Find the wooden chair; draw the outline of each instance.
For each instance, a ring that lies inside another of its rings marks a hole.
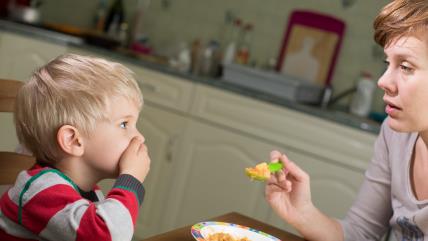
[[[8,152],[0,151],[0,185],[9,185],[14,183],[17,175],[22,170],[30,168],[35,162],[35,157],[17,153],[13,152]],[[19,89],[24,83],[20,81],[0,79],[0,112],[13,112],[14,110],[15,98]]]

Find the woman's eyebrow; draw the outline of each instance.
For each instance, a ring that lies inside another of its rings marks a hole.
[[[414,54],[403,52],[399,52],[401,53],[395,53],[388,55],[389,54],[385,54],[385,59],[391,59],[406,60],[416,60],[417,58]]]

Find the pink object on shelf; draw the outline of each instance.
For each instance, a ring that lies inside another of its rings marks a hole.
[[[131,50],[132,50],[139,53],[146,54],[151,54],[152,52],[152,48],[149,47],[141,43],[136,42],[131,45]]]
[[[331,81],[340,48],[345,30],[345,23],[341,20],[334,17],[323,14],[305,10],[298,10],[291,13],[287,27],[284,35],[283,40],[277,61],[276,70],[287,74],[286,68],[293,70],[296,69],[295,66],[302,67],[303,65],[307,69],[303,69],[299,72],[307,76],[309,71],[313,70],[312,81],[329,87]],[[300,66],[286,58],[296,57],[301,62]]]

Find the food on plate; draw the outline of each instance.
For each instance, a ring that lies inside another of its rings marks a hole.
[[[268,164],[265,162],[263,162],[258,164],[254,167],[245,168],[245,172],[247,176],[248,176],[253,180],[264,181],[270,178],[271,173],[278,171],[282,169],[283,169],[283,164],[279,162],[273,162]]]
[[[209,241],[250,241],[249,239],[245,237],[243,238],[235,238],[231,235],[227,233],[215,233],[210,235],[209,235],[206,240]]]

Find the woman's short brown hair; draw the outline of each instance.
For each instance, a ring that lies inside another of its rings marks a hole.
[[[428,0],[394,0],[383,8],[374,21],[374,27],[375,33],[374,37],[376,42],[383,47],[387,46],[394,40],[400,37],[404,36],[417,35],[427,30],[428,24]]]

